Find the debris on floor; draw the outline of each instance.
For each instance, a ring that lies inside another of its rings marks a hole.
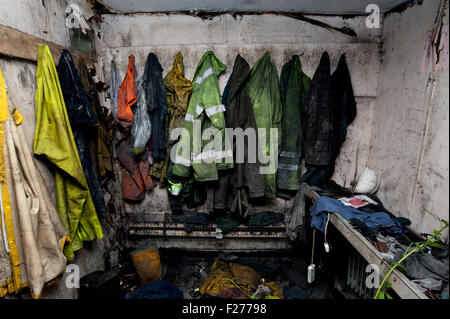
[[[165,250],[160,250],[162,280],[143,284],[136,272],[131,260],[126,261],[127,265],[123,265],[121,281],[121,297],[128,299],[172,299],[176,298],[189,299],[331,299],[341,298],[329,280],[323,277],[312,284],[307,283],[306,274],[307,260],[294,256],[278,256],[274,252],[271,257],[264,253],[250,253],[200,253]]]

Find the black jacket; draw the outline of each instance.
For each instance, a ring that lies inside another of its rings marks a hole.
[[[264,179],[264,175],[260,174],[257,155],[254,163],[249,162],[249,148],[247,144],[247,137],[245,139],[243,159],[243,163],[235,163],[232,169],[220,173],[218,186],[215,190],[214,195],[214,209],[229,209],[233,212],[243,216],[246,215],[246,202],[242,205],[246,200],[247,196],[253,198],[264,196],[265,188]],[[222,101],[226,109],[225,116],[227,128],[240,128],[244,131],[248,128],[252,128],[257,131],[256,123],[253,111],[252,103],[248,93],[247,82],[250,75],[250,68],[247,62],[238,54],[236,57],[232,73],[224,91]],[[236,141],[234,137],[233,146],[233,157],[235,162],[238,155],[236,151]],[[254,153],[257,153],[257,145],[250,145],[250,149],[254,147]]]
[[[92,157],[89,151],[88,137],[93,125],[98,123],[97,118],[90,102],[89,96],[82,83],[72,57],[68,50],[63,50],[57,67],[58,75],[67,111],[73,134],[77,147],[78,153],[94,204],[98,216],[104,218],[106,215],[106,207],[101,187],[97,175]]]
[[[338,65],[334,73],[329,77],[329,58],[327,53],[325,52],[322,57],[320,64],[312,81],[305,111],[308,115],[306,122],[306,129],[305,133],[308,137],[305,141],[305,159],[307,171],[302,177],[302,181],[306,182],[313,185],[318,185],[330,179],[334,173],[335,165],[335,161],[339,154],[342,143],[346,140],[347,126],[353,121],[356,116],[356,103],[353,91],[350,75],[344,53],[340,58]]]
[[[143,78],[144,83],[143,87],[145,92],[145,97],[147,102],[148,110],[152,128],[152,132],[151,136],[154,162],[159,162],[165,159],[166,152],[167,134],[168,127],[167,118],[168,110],[165,89],[162,76],[163,69],[157,57],[154,53],[150,53],[147,58]]]
[[[320,165],[327,165],[331,162],[332,145],[332,136],[334,120],[333,121],[334,114],[331,102],[331,86],[330,63],[328,52],[324,52],[321,58],[320,63],[312,79],[305,103],[303,109],[305,116],[304,149],[304,157],[307,164]]]

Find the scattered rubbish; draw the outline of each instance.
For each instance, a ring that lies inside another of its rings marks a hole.
[[[212,266],[210,274],[205,279],[201,285],[199,291],[203,296],[206,295],[216,297],[230,289],[236,288],[251,299],[265,299],[269,298],[274,299],[280,299],[284,298],[282,291],[277,282],[266,282],[259,273],[250,267],[247,266],[221,260],[217,258]],[[226,295],[237,293],[235,290],[227,292]]]
[[[85,276],[80,279],[80,292],[79,299],[119,299],[120,297],[119,286],[120,274],[118,270],[113,270],[106,272],[99,270],[100,271],[95,271]]]
[[[337,199],[341,202],[346,206],[350,206],[354,208],[358,208],[363,207],[370,204],[375,205],[377,205],[377,203],[365,195],[357,195],[350,198],[344,197]]]

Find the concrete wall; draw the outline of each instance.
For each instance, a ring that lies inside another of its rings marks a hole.
[[[401,13],[390,13],[383,22],[383,29],[366,29],[363,17],[348,19],[336,17],[312,17],[336,27],[347,27],[356,31],[357,37],[352,37],[295,19],[273,15],[245,16],[235,19],[229,15],[221,15],[208,20],[182,15],[103,15],[101,26],[102,39],[97,42],[99,68],[103,71],[102,78],[108,82],[110,61],[114,56],[124,77],[129,54],[135,54],[138,73],[142,71],[146,57],[151,51],[156,53],[164,69],[164,75],[170,70],[175,53],[180,50],[185,58],[186,77],[192,79],[197,63],[205,51],[212,50],[227,66],[227,70],[218,80],[222,92],[232,69],[235,55],[239,52],[252,66],[268,49],[280,73],[282,65],[294,54],[303,53],[302,62],[306,73],[311,77],[317,66],[321,54],[325,49],[330,53],[333,70],[340,53],[346,52],[358,105],[358,116],[350,126],[347,140],[337,161],[337,166],[333,179],[342,185],[349,186],[356,172],[358,176],[366,165],[375,170],[381,175],[381,186],[378,194],[388,208],[398,215],[409,217],[413,223],[413,227],[422,232],[432,232],[438,225],[425,208],[448,220],[448,70],[430,74],[421,71],[425,33],[431,29],[437,13],[439,1],[426,0],[423,5],[417,5]],[[165,191],[157,188],[139,205],[124,205],[127,212],[169,210]],[[358,162],[355,156],[358,148]]]
[[[0,24],[5,25],[57,44],[64,46],[68,46],[69,41],[67,29],[65,27],[65,12],[66,5],[65,1],[55,0],[22,0],[18,1],[0,0]],[[17,107],[25,118],[24,129],[31,152],[35,126],[35,91],[36,85],[35,81],[36,63],[6,58],[0,56],[0,66],[3,72],[8,90],[8,95],[13,104],[8,106],[11,110],[13,105]],[[99,240],[92,243],[91,248],[84,248],[76,254],[77,258],[72,262],[79,265],[81,276],[104,267],[103,262],[104,240]],[[78,294],[77,289],[65,289],[64,278],[56,284],[44,289],[43,298],[76,298]],[[53,198],[55,194],[54,176],[43,162],[36,160]]]
[[[449,219],[449,69],[440,72],[422,72],[425,33],[432,29],[438,11],[439,1],[427,0],[421,5],[412,7],[401,13],[393,13],[386,17],[383,31],[384,52],[377,100],[375,106],[373,119],[375,124],[372,147],[369,160],[369,166],[381,175],[382,182],[378,195],[393,212],[411,219],[414,227],[420,231],[430,233],[440,225],[424,210],[426,209],[447,220]],[[448,25],[448,6],[444,20]]]
[[[268,49],[280,74],[283,65],[295,54],[303,54],[301,58],[305,73],[312,77],[317,67],[322,53],[327,50],[330,55],[332,72],[336,66],[341,53],[346,53],[358,104],[358,116],[349,129],[349,138],[343,147],[334,178],[340,184],[349,186],[355,170],[354,157],[355,151],[359,147],[358,171],[362,171],[367,163],[372,132],[374,100],[377,94],[380,61],[379,48],[381,29],[367,29],[363,17],[348,19],[336,17],[311,17],[336,27],[345,27],[353,29],[358,36],[354,37],[302,21],[278,15],[246,15],[235,19],[230,15],[221,15],[207,20],[185,15],[156,15],[152,14],[116,15],[102,15],[100,26],[101,39],[97,39],[99,69],[103,70],[103,80],[109,81],[111,58],[116,57],[122,78],[125,74],[129,55],[135,55],[138,74],[142,73],[147,55],[151,52],[156,53],[164,69],[163,76],[171,69],[176,52],[181,51],[184,56],[186,78],[192,79],[198,62],[206,50],[212,50],[228,68],[219,79],[221,93],[232,70],[236,54],[240,53],[252,66]],[[126,212],[137,212],[168,211],[169,207],[165,190],[155,188],[140,205],[125,205]],[[109,105],[108,99],[104,102]]]
[[[349,186],[356,169],[358,174],[367,165],[381,174],[382,182],[378,195],[394,213],[411,218],[415,229],[430,232],[438,225],[424,212],[425,208],[448,220],[448,103],[448,69],[442,72],[423,73],[421,69],[424,36],[432,27],[437,10],[438,1],[426,0],[423,5],[413,7],[401,13],[390,14],[384,22],[384,29],[366,29],[363,18],[312,17],[336,27],[348,27],[356,32],[357,38],[291,18],[273,15],[243,16],[236,19],[229,15],[218,16],[210,20],[181,15],[103,15],[100,32],[101,39],[96,37],[99,78],[108,82],[110,59],[115,56],[124,77],[128,55],[135,54],[137,70],[142,72],[146,56],[152,51],[157,54],[164,69],[164,75],[170,70],[175,53],[180,50],[185,58],[186,77],[192,79],[197,63],[205,51],[212,50],[227,66],[227,70],[220,78],[220,87],[222,91],[232,69],[235,55],[240,52],[252,66],[268,49],[280,73],[282,65],[294,54],[301,54],[305,72],[312,77],[323,51],[329,51],[333,71],[341,54],[346,52],[358,105],[358,116],[350,126],[347,140],[343,146],[334,177],[339,184]],[[65,46],[69,44],[68,33],[64,25],[65,1],[52,0],[14,1],[0,0],[0,23]],[[0,63],[12,102],[19,108],[26,120],[25,132],[31,149],[34,132],[34,101],[36,64],[0,57]],[[81,275],[103,268],[102,254],[108,245],[108,240],[99,240],[79,252],[74,262],[81,266]],[[169,209],[165,191],[157,188],[139,205],[125,205],[125,211],[165,211]],[[78,291],[65,289],[63,280],[44,291],[44,298],[75,298]],[[54,176],[44,164],[38,163],[54,196]],[[284,210],[288,206],[278,198],[276,204]],[[383,38],[384,55],[380,53],[381,34]],[[358,147],[359,152],[357,164],[354,157]],[[103,104],[110,105],[107,96]],[[104,229],[107,234],[110,230],[107,225]]]

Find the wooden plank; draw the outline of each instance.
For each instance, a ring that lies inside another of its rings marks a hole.
[[[383,258],[382,254],[360,233],[349,224],[343,217],[338,214],[331,214],[330,221],[336,228],[369,264],[377,265],[379,269],[381,278],[385,276],[391,267]],[[429,299],[426,295],[419,290],[417,286],[413,283],[402,273],[396,269],[390,274],[388,279],[392,284],[392,288],[401,298],[408,299]],[[320,196],[307,185],[305,191],[306,196],[313,201],[317,200]]]
[[[216,238],[216,232],[210,231],[194,230],[188,233],[184,230],[179,230],[169,229],[165,230],[159,229],[150,229],[146,228],[142,229],[136,228],[131,228],[127,231],[130,235],[151,236],[185,237],[187,238],[191,237]],[[276,238],[280,239],[287,240],[287,236],[283,233],[273,233],[261,231],[255,232],[231,232],[222,236],[225,238],[242,238],[265,239],[272,239]]]
[[[198,238],[176,237],[151,237],[152,244],[160,248],[177,249],[186,249],[190,251],[211,251],[215,252],[220,251],[239,252],[272,251],[276,252],[285,251],[290,251],[293,247],[291,242],[286,239],[274,239],[268,240],[261,238],[225,238],[221,239],[211,238]],[[147,238],[140,239],[127,239],[125,246],[129,248],[135,248],[144,242]]]
[[[62,49],[67,49],[72,55],[75,61],[78,62],[79,57],[83,56],[88,67],[94,67],[93,59],[90,54],[82,51],[65,48],[59,45],[20,31],[0,24],[0,55],[21,59],[33,62],[37,62],[38,48],[40,43],[48,46],[52,54],[52,55],[56,65],[59,60]]]
[[[330,221],[339,231],[353,246],[368,263],[378,266],[381,278],[383,278],[389,270],[390,266],[383,258],[380,252],[371,244],[367,241],[365,237],[353,228],[343,217],[338,214],[331,214]],[[392,288],[401,298],[408,299],[428,299],[428,297],[421,292],[414,283],[413,283],[402,273],[395,269],[387,279],[392,283]]]

